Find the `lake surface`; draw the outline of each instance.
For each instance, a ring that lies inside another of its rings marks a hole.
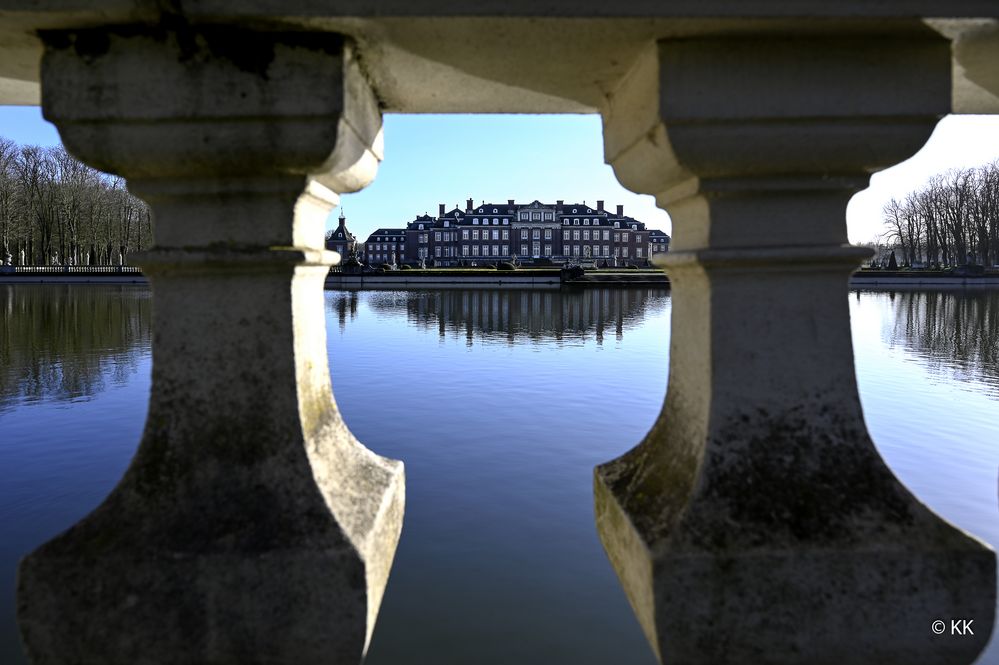
[[[619,289],[572,292],[461,290],[395,292],[326,292],[328,343],[335,396],[347,422],[359,439],[376,452],[406,461],[407,482],[406,521],[367,664],[655,664],[600,544],[592,518],[592,468],[635,446],[657,416],[666,386],[670,307],[669,291]],[[149,389],[151,297],[144,286],[0,286],[0,622],[0,663],[23,664],[14,621],[13,596],[16,563],[21,556],[82,517],[101,501],[122,474],[140,439]],[[850,295],[858,378],[868,425],[882,454],[902,481],[938,513],[997,547],[999,541],[996,488],[999,465],[999,292],[855,292]],[[999,662],[995,641],[980,663]]]

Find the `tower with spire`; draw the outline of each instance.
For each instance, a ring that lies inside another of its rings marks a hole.
[[[347,229],[345,213],[341,210],[336,228],[327,233],[325,246],[327,250],[338,252],[341,256],[341,261],[345,261],[356,248],[356,237]]]

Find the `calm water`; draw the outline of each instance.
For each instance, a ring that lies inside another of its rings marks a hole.
[[[447,291],[326,293],[332,375],[338,402],[351,429],[374,451],[406,461],[407,510],[404,530],[368,659],[369,664],[655,663],[596,536],[592,513],[592,467],[624,452],[641,439],[659,411],[666,382],[670,298],[660,290],[605,290],[578,292]],[[129,286],[0,286],[0,655],[0,663],[22,663],[13,616],[14,571],[18,558],[92,510],[120,477],[140,438],[149,387],[151,301],[147,289]],[[996,487],[999,464],[999,293],[869,292],[850,295],[859,382],[869,427],[883,455],[902,481],[941,515],[999,546]],[[981,663],[999,662],[995,644]]]

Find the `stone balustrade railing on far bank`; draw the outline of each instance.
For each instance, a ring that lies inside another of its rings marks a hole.
[[[33,266],[0,266],[0,283],[142,283],[146,283],[146,279],[139,267],[122,265],[70,266]]]

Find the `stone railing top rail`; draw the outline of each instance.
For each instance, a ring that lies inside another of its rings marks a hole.
[[[999,9],[991,0],[843,0],[834,3],[811,0],[623,0],[612,3],[601,0],[558,1],[538,2],[531,0],[452,0],[445,2],[433,0],[352,0],[317,2],[310,0],[255,0],[239,3],[223,0],[203,0],[184,3],[183,13],[190,16],[275,17],[365,17],[422,16],[447,17],[514,17],[518,16],[570,18],[651,17],[864,17],[934,18],[939,17],[985,17],[998,15]],[[135,17],[160,12],[158,4],[142,0],[101,0],[90,2],[83,0],[5,0],[0,6],[0,11],[28,12],[38,14],[99,14],[111,19],[123,16]]]
[[[342,33],[356,40],[368,75],[384,111],[415,113],[575,113],[600,111],[609,90],[613,90],[644,49],[656,40],[697,36],[733,36],[760,32],[799,35],[853,35],[877,40],[889,35],[927,36],[937,32],[966,45],[954,50],[956,60],[977,68],[996,59],[978,36],[998,29],[999,4],[991,0],[841,0],[833,3],[810,0],[643,0],[562,2],[525,0],[450,1],[356,0],[318,2],[302,0],[254,0],[242,3],[204,0],[183,3],[181,19],[173,24],[208,24],[257,29],[308,30]],[[138,0],[0,0],[0,104],[40,104],[38,80],[42,46],[38,32],[133,24],[164,25],[162,5]],[[989,113],[999,106],[988,76],[956,66],[953,109],[962,113]]]

